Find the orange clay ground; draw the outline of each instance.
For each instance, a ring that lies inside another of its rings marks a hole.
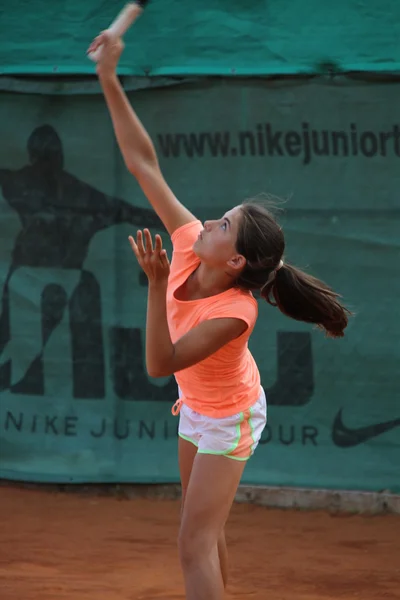
[[[184,600],[183,583],[176,550],[176,541],[179,519],[179,501],[136,499],[119,499],[114,497],[43,491],[2,486],[0,492],[0,600],[157,600]],[[327,599],[360,600],[400,600],[400,516],[355,516],[331,515],[327,513],[274,510],[250,505],[234,505],[227,529],[227,538],[230,551],[231,575],[227,599],[254,600],[323,600]]]

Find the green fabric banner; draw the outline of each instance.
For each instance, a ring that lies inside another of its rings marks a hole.
[[[320,0],[292,0],[288,2],[277,0],[213,0],[204,3],[197,0],[152,0],[132,31],[126,35],[127,47],[121,61],[120,73],[132,75],[247,75],[317,73],[331,69],[349,71],[400,71],[400,3],[396,0],[338,0],[334,3]],[[94,74],[94,66],[86,57],[86,50],[91,39],[110,24],[125,2],[82,0],[32,0],[28,2],[10,2],[0,8],[0,74]]]
[[[399,84],[372,85],[338,80],[330,84],[223,80],[130,93],[130,98],[155,141],[165,175],[175,192],[202,220],[219,214],[246,198],[266,191],[288,199],[281,219],[287,236],[287,259],[332,284],[356,313],[343,340],[329,340],[308,326],[285,318],[278,310],[260,302],[260,318],[251,342],[268,396],[269,421],[258,449],[245,471],[244,483],[400,491],[399,335],[399,249],[400,125],[398,121]],[[60,482],[177,482],[177,419],[169,412],[177,392],[173,379],[151,380],[145,372],[144,355],[146,284],[128,245],[127,236],[138,227],[160,228],[136,182],[127,173],[117,149],[103,98],[99,95],[64,96],[4,93],[0,94],[0,267],[1,295],[0,350],[0,476],[4,478]]]

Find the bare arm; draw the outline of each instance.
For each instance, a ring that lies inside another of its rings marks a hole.
[[[242,334],[248,327],[246,322],[238,318],[215,318],[203,322],[183,336],[174,344],[171,339],[167,317],[166,297],[170,267],[166,252],[162,248],[161,236],[156,235],[154,247],[150,232],[146,229],[143,236],[142,232],[138,231],[136,242],[131,235],[129,240],[139,264],[147,275],[149,281],[146,330],[146,364],[149,375],[153,377],[161,377],[170,375],[189,367],[203,360],[216,352],[225,345]]]
[[[98,38],[103,46],[100,61],[97,68],[100,83],[102,87],[113,125],[118,144],[128,169],[136,178],[146,196],[170,235],[179,227],[196,219],[196,217],[180,203],[166,182],[161,172],[153,143],[129,102],[115,71],[117,62],[122,49],[122,44],[120,40],[112,40],[104,33]]]
[[[180,338],[175,344],[172,343],[167,320],[166,307],[166,283],[149,283],[146,334],[146,364],[148,373],[152,377],[161,377],[168,376],[202,361],[216,352],[225,345],[239,336],[247,329],[247,325],[244,321],[237,318],[219,318],[205,321]]]

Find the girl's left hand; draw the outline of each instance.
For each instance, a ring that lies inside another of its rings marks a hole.
[[[154,249],[152,239],[149,229],[144,230],[145,245],[144,246],[142,230],[137,232],[137,240],[135,241],[132,236],[128,238],[134,253],[137,259],[139,264],[147,276],[150,283],[166,283],[170,272],[170,264],[167,255],[166,250],[162,248],[162,243],[161,236],[157,234],[155,237],[155,245]]]

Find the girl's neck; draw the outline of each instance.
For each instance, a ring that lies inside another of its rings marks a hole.
[[[189,283],[191,290],[199,297],[210,297],[224,292],[233,287],[233,279],[231,275],[220,270],[213,269],[201,262],[198,267],[192,274],[189,279]]]

